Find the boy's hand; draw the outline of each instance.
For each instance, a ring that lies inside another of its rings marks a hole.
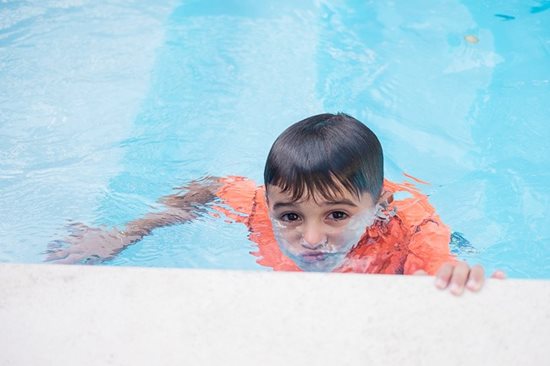
[[[442,290],[448,288],[452,294],[458,296],[462,294],[465,288],[471,291],[476,292],[482,289],[485,279],[483,266],[477,265],[470,267],[466,262],[457,262],[455,263],[446,263],[440,268],[435,277],[435,286]],[[495,271],[491,277],[497,279],[505,279],[506,276],[504,272],[500,271]],[[418,275],[427,274],[423,271],[414,273]]]
[[[461,295],[466,287],[470,291],[476,292],[480,290],[484,283],[484,268],[478,265],[471,267],[465,262],[458,262],[456,263],[446,263],[440,268],[436,275],[436,280],[435,284],[437,288],[442,289],[448,288],[453,295]]]
[[[124,247],[125,244],[123,235],[119,231],[115,229],[108,231],[98,228],[93,228],[80,223],[75,223],[70,225],[71,234],[63,240],[50,243],[46,261],[49,262],[66,264],[81,263],[96,263],[111,258]]]

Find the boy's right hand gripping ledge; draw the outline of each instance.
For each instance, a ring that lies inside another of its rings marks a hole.
[[[464,291],[466,289],[473,292],[477,292],[483,287],[485,280],[484,270],[482,266],[476,265],[470,267],[466,262],[458,261],[454,262],[444,263],[435,275],[435,286],[442,290],[449,288],[449,290],[453,295],[460,296]],[[503,271],[497,270],[492,274],[491,278],[498,279],[505,279],[506,275]],[[414,275],[427,275],[426,271],[420,270],[414,273]]]

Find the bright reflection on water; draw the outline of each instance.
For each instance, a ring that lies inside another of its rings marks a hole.
[[[173,1],[160,5],[79,0],[0,2],[0,262],[41,262],[47,242],[65,236],[67,219],[94,225],[119,225],[160,207],[155,199],[190,180],[207,175],[244,175],[260,181],[267,152],[275,137],[293,122],[315,113],[346,111],[368,124],[379,136],[386,151],[386,177],[402,182],[404,171],[432,183],[424,188],[445,222],[455,231],[454,248],[463,259],[508,271],[512,277],[550,278],[550,173],[549,119],[550,109],[550,1],[509,1],[502,4],[471,1],[424,2],[328,1],[295,2],[291,1]],[[227,224],[206,214],[195,223],[164,228],[120,254],[110,265],[127,265],[261,269],[249,252],[255,250],[245,227]]]

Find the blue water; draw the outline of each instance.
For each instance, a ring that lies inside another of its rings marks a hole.
[[[244,175],[261,182],[264,160],[273,140],[290,124],[314,113],[344,111],[367,123],[380,137],[385,151],[386,177],[403,182],[403,171],[432,183],[422,188],[453,232],[453,250],[470,263],[483,263],[489,272],[498,267],[518,278],[550,278],[550,126],[550,1],[402,1],[392,2],[360,1],[241,1],[169,1],[159,5],[151,2],[64,0],[0,2],[0,262],[41,262],[48,242],[66,236],[68,219],[92,225],[117,226],[161,207],[156,200],[186,182],[207,175]],[[106,265],[258,269],[246,229],[206,215],[194,223],[164,228],[124,251]]]

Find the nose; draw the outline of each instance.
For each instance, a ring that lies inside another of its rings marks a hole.
[[[304,229],[304,231],[302,236],[303,240],[301,245],[305,248],[311,250],[316,250],[322,247],[326,243],[327,239],[326,235],[322,231],[318,226],[314,225],[307,225]]]

